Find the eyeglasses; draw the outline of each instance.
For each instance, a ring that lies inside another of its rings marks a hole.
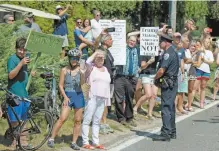
[[[78,57],[73,57],[75,56],[69,58],[71,59],[69,60],[74,61],[79,61],[80,58]]]
[[[7,20],[13,22],[15,21],[13,20]]]

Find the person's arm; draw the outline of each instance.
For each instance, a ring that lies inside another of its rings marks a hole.
[[[163,57],[163,59],[161,63],[160,69],[158,70],[156,75],[154,79],[156,80],[163,76],[163,75],[168,67],[170,63],[172,58],[171,58],[169,53],[165,53]]]
[[[160,68],[157,72],[155,78],[154,77],[155,80],[158,79],[163,76],[164,73],[166,69],[164,68]]]
[[[83,29],[78,29],[85,33],[89,32],[91,30],[91,26],[89,26]]]
[[[195,67],[200,67],[200,66],[202,62],[202,57],[203,56],[199,55],[197,61],[195,61],[191,64]]]
[[[67,106],[68,104],[69,99],[65,93],[64,88],[64,80],[66,71],[65,68],[62,68],[60,72],[60,74],[59,87],[61,94],[64,98],[63,106]]]
[[[29,59],[25,57],[24,57],[14,69],[14,62],[11,60],[8,61],[8,69],[9,75],[8,73],[8,78],[11,79],[15,78],[21,69],[23,65],[28,64],[29,63]]]
[[[65,15],[65,14],[67,11],[71,6],[72,5],[67,5],[65,9],[59,14],[58,14],[60,17],[64,15]]]
[[[88,45],[93,46],[93,43],[89,41],[81,35],[79,35],[79,38],[82,42],[87,44]]]

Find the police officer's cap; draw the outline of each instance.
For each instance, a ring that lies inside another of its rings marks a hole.
[[[160,37],[160,42],[164,41],[172,43],[173,40],[171,36],[170,38],[170,36],[165,34],[161,34]]]

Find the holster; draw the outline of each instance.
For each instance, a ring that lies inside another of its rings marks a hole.
[[[172,89],[174,87],[174,83],[177,82],[174,77],[164,77],[160,78],[156,80],[155,79],[155,84],[157,87],[164,88],[164,89],[168,88]]]

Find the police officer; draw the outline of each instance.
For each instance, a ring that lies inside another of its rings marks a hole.
[[[162,119],[163,125],[161,129],[161,134],[154,138],[153,141],[170,141],[170,139],[176,139],[176,135],[175,116],[175,106],[174,102],[177,92],[177,78],[179,67],[178,55],[177,54],[174,50],[172,46],[172,38],[167,35],[162,34],[161,36],[160,34],[160,46],[164,51],[164,52],[160,66],[160,67],[155,77],[155,84],[159,82],[156,81],[160,81],[161,93],[161,105]]]

